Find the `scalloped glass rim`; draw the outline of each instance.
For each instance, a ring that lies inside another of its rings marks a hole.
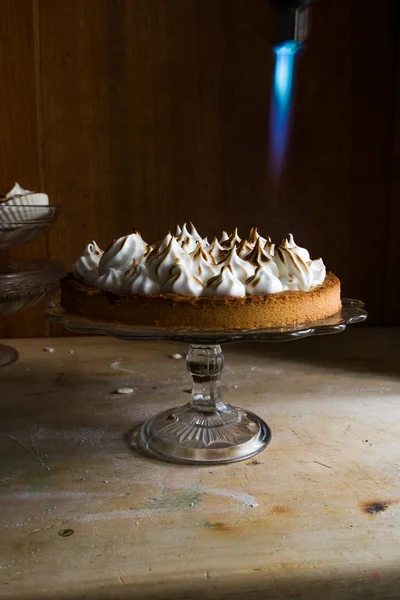
[[[225,330],[218,331],[210,330],[180,329],[153,327],[135,326],[120,322],[100,320],[92,320],[68,313],[61,308],[59,304],[53,303],[46,311],[44,316],[52,322],[62,323],[66,329],[80,333],[106,335],[128,340],[169,340],[180,341],[192,344],[219,344],[246,341],[288,341],[316,335],[322,335],[339,333],[345,330],[348,325],[362,322],[366,320],[367,314],[364,303],[359,300],[343,298],[341,311],[332,316],[318,321],[281,327],[257,329]]]

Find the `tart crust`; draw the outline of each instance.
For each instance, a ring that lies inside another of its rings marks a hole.
[[[243,298],[233,297],[194,297],[169,294],[152,295],[138,294],[133,295],[117,294],[80,283],[71,273],[61,280],[61,306],[68,312],[92,319],[99,319],[125,322],[133,325],[216,330],[229,329],[245,329],[283,326],[314,321],[331,316],[341,309],[340,288],[340,280],[332,273],[328,273],[323,283],[308,291],[287,291],[266,295],[247,295]]]

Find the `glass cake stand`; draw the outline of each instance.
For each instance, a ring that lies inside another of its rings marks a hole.
[[[55,292],[59,285],[59,280],[64,270],[62,264],[54,261],[29,261],[19,262],[0,260],[0,316],[17,312],[36,304],[46,296]],[[13,206],[5,204],[0,204],[0,250],[24,244],[31,241],[39,236],[49,228],[57,220],[59,213],[59,205],[35,205]],[[0,344],[0,367],[8,365],[18,359],[18,353],[14,348]]]
[[[35,305],[45,297],[53,294],[59,288],[59,281],[64,272],[64,266],[57,261],[41,260],[39,261],[23,261],[4,263],[0,263],[0,317],[5,315],[14,313]],[[0,367],[10,364],[18,358],[18,353],[14,348],[0,344]]]
[[[24,244],[34,239],[44,232],[57,220],[59,213],[59,206],[55,205],[41,206],[12,206],[0,204],[0,250],[13,246]]]
[[[126,340],[172,340],[186,342],[190,345],[186,360],[187,368],[193,380],[191,399],[186,405],[166,410],[148,419],[142,427],[137,438],[137,447],[147,454],[173,462],[193,464],[210,464],[227,463],[247,459],[263,450],[271,439],[270,429],[262,419],[250,411],[227,404],[222,400],[220,384],[224,360],[220,344],[244,341],[289,341],[315,335],[333,334],[344,331],[348,325],[364,321],[367,317],[363,303],[357,300],[343,299],[342,310],[334,316],[312,323],[276,328],[212,331],[132,326],[128,324],[108,321],[92,320],[67,313],[55,303],[44,314],[50,321],[61,323],[69,330],[77,333],[107,335]]]

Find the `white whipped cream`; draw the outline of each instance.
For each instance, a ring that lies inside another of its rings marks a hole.
[[[224,266],[219,275],[209,280],[206,285],[203,292],[203,296],[228,296],[243,297],[246,293],[245,285],[236,277],[234,275],[228,266]]]
[[[247,294],[266,295],[288,290],[308,290],[323,283],[326,276],[326,269],[322,259],[311,260],[309,252],[296,244],[291,234],[279,245],[275,245],[269,237],[264,238],[253,227],[248,238],[241,240],[236,229],[229,235],[224,231],[220,242],[215,236],[210,244],[201,237],[193,225],[185,223],[182,227],[178,226],[174,237],[170,232],[161,240],[152,246],[148,246],[137,231],[116,240],[104,254],[94,241],[86,247],[81,257],[74,263],[72,270],[75,277],[86,284],[116,293],[137,294],[154,294],[167,293],[194,296],[233,296],[242,297]]]

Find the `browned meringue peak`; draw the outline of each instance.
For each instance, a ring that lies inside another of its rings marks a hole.
[[[222,268],[226,266],[230,268],[233,274],[242,282],[243,282],[247,279],[254,274],[255,270],[254,266],[246,260],[241,259],[238,255],[236,250],[236,246],[234,246],[226,252],[224,257],[217,265]]]
[[[213,256],[204,248],[203,243],[202,241],[198,241],[195,250],[190,253],[191,258],[195,261],[200,259],[201,258],[207,262],[211,264],[216,264],[216,262]]]
[[[186,223],[184,223],[182,227],[181,233],[176,237],[177,242],[182,246],[186,252],[192,252],[196,245],[197,241],[201,241],[202,239],[194,227],[192,223],[189,224],[190,232]]]
[[[228,238],[222,242],[221,243],[224,249],[230,249],[237,245],[241,242],[241,238],[238,235],[238,230],[236,227],[235,229]]]
[[[221,235],[219,242],[221,244],[227,240],[229,239],[229,234],[224,230]]]
[[[216,236],[215,235],[211,243],[207,248],[207,251],[212,258],[214,259],[216,263],[218,263],[225,250],[224,249],[219,242]]]
[[[149,254],[154,251],[158,251],[160,252],[166,248],[170,242],[173,236],[172,237],[171,231],[168,231],[167,235],[150,246],[151,250]]]
[[[273,243],[269,235],[266,239],[266,241],[264,247],[263,246],[264,252],[265,252],[272,257],[274,257],[276,244]]]
[[[253,250],[253,246],[248,240],[244,239],[240,242],[236,248],[238,254],[242,259],[246,259],[247,261],[247,257],[249,254]]]
[[[249,262],[255,266],[258,266],[263,264],[272,262],[272,258],[264,251],[262,243],[259,236],[255,243],[254,247],[251,251],[244,259]]]
[[[288,234],[288,238],[284,238],[281,243],[281,247],[283,247],[290,250],[301,258],[305,262],[307,263],[311,261],[310,255],[307,249],[298,246],[295,242],[292,234]]]
[[[252,227],[249,234],[248,238],[248,242],[253,246],[255,245],[259,237],[260,237],[257,230],[257,227]]]

